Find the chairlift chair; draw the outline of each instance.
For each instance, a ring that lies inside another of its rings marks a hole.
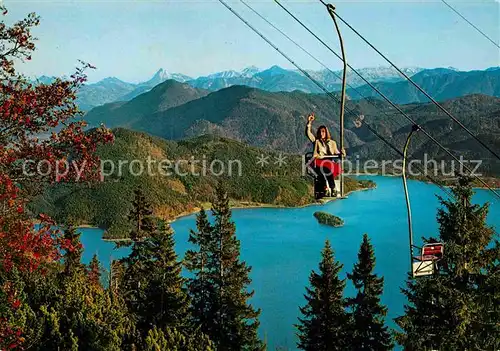
[[[444,254],[444,243],[429,243],[422,246],[421,251],[419,255],[413,257],[412,267],[413,271],[413,276],[416,277],[432,275],[437,271],[437,262],[443,258]]]

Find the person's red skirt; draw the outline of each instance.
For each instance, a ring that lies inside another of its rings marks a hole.
[[[329,170],[330,174],[331,174],[335,177],[341,173],[342,171],[340,164],[328,159],[315,159],[314,161],[314,165],[319,168],[325,168]]]

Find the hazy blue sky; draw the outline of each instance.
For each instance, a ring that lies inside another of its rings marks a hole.
[[[34,33],[39,39],[33,61],[22,66],[21,71],[29,75],[60,75],[72,73],[79,58],[98,67],[88,75],[91,82],[113,75],[125,81],[135,82],[147,80],[159,68],[194,76],[204,75],[227,69],[239,70],[250,65],[266,68],[275,64],[285,67],[292,67],[289,63],[216,0],[104,1],[4,0],[9,11],[8,22],[34,11],[42,17],[41,24]],[[344,0],[335,2],[339,13],[400,66],[445,67],[452,66],[463,70],[480,69],[500,65],[500,50],[474,30],[440,1],[362,1]],[[247,0],[251,5],[333,69],[341,69],[341,62],[329,53],[271,0]],[[500,2],[492,0],[453,1],[448,1],[498,43],[500,39]],[[339,46],[332,22],[325,8],[317,0],[289,1],[281,1],[337,50]],[[318,65],[236,0],[228,0],[233,7],[305,68],[317,69]],[[343,26],[348,61],[355,67],[386,66],[385,62]]]

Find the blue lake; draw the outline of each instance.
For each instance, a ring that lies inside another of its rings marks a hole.
[[[389,307],[388,324],[394,327],[393,318],[402,314],[405,298],[400,291],[405,281],[410,264],[409,259],[406,209],[403,190],[400,178],[374,176],[361,178],[373,179],[377,184],[377,189],[352,193],[347,200],[334,201],[324,205],[315,205],[302,208],[282,209],[263,208],[253,209],[233,209],[233,218],[237,227],[237,237],[241,240],[241,256],[252,268],[251,274],[252,282],[251,288],[255,290],[253,305],[262,309],[260,335],[268,341],[269,351],[279,347],[290,350],[296,350],[294,325],[299,315],[299,308],[305,301],[303,296],[311,270],[317,270],[321,251],[327,238],[331,241],[337,260],[344,264],[343,279],[346,272],[352,270],[363,234],[368,233],[374,246],[377,261],[376,272],[385,277],[385,287],[382,301]],[[438,226],[435,218],[439,203],[435,195],[447,196],[437,186],[409,180],[415,238],[418,244],[421,236],[437,236]],[[85,248],[84,259],[87,263],[95,252],[107,268],[111,259],[119,258],[129,253],[128,249],[113,250],[115,244],[101,240],[102,231],[98,229],[82,229],[82,241]],[[176,220],[172,225],[176,235],[176,250],[181,258],[189,247],[188,241],[189,229],[195,229],[195,215]],[[478,203],[489,201],[491,205],[488,221],[497,231],[500,226],[500,202],[490,193],[484,190],[478,190],[473,200]],[[319,225],[312,214],[319,209],[339,216],[345,220],[345,227],[333,228]],[[352,285],[347,284],[346,295],[353,295]]]

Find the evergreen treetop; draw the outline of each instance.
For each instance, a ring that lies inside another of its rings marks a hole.
[[[310,351],[324,351],[345,350],[348,345],[347,335],[348,333],[348,317],[345,311],[345,300],[343,296],[346,281],[339,278],[339,273],[344,266],[334,259],[334,254],[329,241],[327,240],[321,254],[321,260],[319,266],[319,273],[312,271],[309,279],[310,287],[306,288],[305,298],[307,302],[305,306],[299,309],[303,317],[299,319],[299,324],[297,325],[299,338],[298,347],[303,350]]]
[[[358,261],[354,266],[352,273],[347,274],[348,278],[352,281],[357,292],[355,298],[347,298],[347,306],[350,310],[349,316],[351,325],[349,339],[350,349],[355,350],[392,350],[393,346],[391,335],[384,323],[384,318],[387,314],[387,308],[381,304],[380,299],[383,292],[383,285],[384,279],[375,275],[374,270],[376,261],[373,249],[367,234],[364,234],[362,242],[358,254]]]

